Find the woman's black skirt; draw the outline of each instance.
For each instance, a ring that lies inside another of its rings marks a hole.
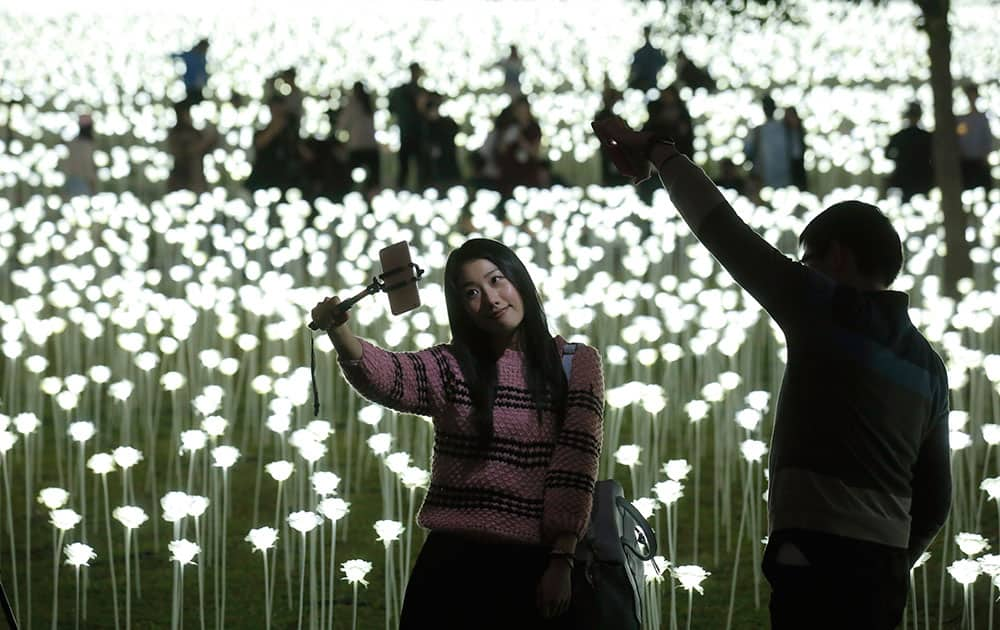
[[[548,563],[548,546],[474,541],[457,534],[442,532],[431,532],[423,545],[406,588],[400,622],[400,630],[423,630],[456,628],[510,630],[567,630],[571,627],[568,614],[547,620],[542,617],[536,603],[537,588]]]

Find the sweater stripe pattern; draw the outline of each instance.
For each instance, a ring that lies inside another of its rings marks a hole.
[[[400,412],[431,417],[435,428],[430,484],[416,521],[427,529],[463,533],[528,544],[550,544],[558,535],[571,534],[581,539],[588,525],[602,442],[604,386],[599,352],[579,343],[569,381],[565,417],[560,430],[550,402],[543,403],[541,424],[524,376],[524,355],[509,349],[497,360],[498,381],[493,414],[494,438],[484,445],[480,440],[471,415],[471,395],[457,361],[446,344],[415,352],[390,352],[362,339],[362,357],[356,361],[339,361],[346,379],[365,399]],[[558,336],[553,339],[560,353],[566,341]]]

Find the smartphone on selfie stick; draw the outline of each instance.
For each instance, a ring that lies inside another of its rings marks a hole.
[[[381,266],[383,272],[359,293],[337,304],[337,311],[344,313],[365,297],[380,292],[385,292],[389,298],[390,310],[393,315],[398,315],[416,308],[421,305],[417,283],[425,271],[412,262],[407,241],[401,241],[382,249],[379,254]],[[309,329],[320,330],[314,322],[309,322]]]
[[[336,308],[339,313],[344,313],[365,297],[380,292],[385,292],[388,296],[391,314],[398,315],[412,310],[421,305],[417,283],[425,271],[412,262],[408,242],[401,241],[382,249],[379,254],[382,273],[374,278],[370,284],[357,294],[337,304]],[[319,397],[315,371],[315,352],[311,349],[311,367],[314,416],[319,416]],[[318,324],[310,322],[308,326],[312,330],[319,330]]]

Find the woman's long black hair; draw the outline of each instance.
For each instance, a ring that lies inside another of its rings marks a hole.
[[[563,419],[568,385],[554,339],[549,331],[545,314],[536,288],[526,268],[513,251],[501,243],[490,239],[469,239],[450,254],[446,264],[444,289],[452,337],[452,348],[469,389],[474,422],[478,425],[481,442],[487,442],[493,437],[493,410],[497,392],[497,354],[488,335],[476,325],[466,310],[460,275],[463,264],[483,258],[493,263],[519,293],[523,304],[523,318],[518,331],[520,346],[525,358],[525,380],[541,423],[543,409],[552,409],[559,424]]]

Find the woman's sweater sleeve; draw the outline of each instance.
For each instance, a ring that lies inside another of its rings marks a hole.
[[[400,412],[426,416],[439,416],[445,407],[444,398],[445,378],[450,369],[447,352],[442,345],[415,352],[392,352],[381,348],[361,338],[362,355],[359,360],[339,360],[345,377],[358,393],[370,401]]]
[[[572,533],[579,541],[585,533],[589,522],[593,492],[597,476],[603,435],[604,385],[600,356],[594,348],[582,345],[574,358],[568,387],[565,421],[557,437],[555,449],[545,478],[542,538],[547,544],[561,534]]]

